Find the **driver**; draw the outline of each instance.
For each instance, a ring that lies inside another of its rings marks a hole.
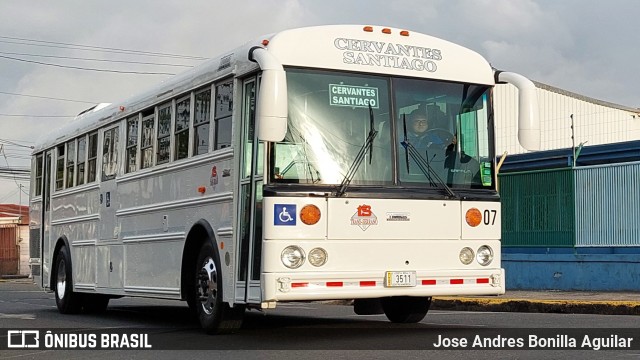
[[[448,133],[441,131],[428,131],[433,129],[432,124],[436,120],[430,118],[424,110],[416,109],[407,116],[407,128],[408,132],[407,136],[408,140],[415,148],[420,150],[435,146],[443,148],[451,144],[455,144],[455,138],[450,138],[452,137],[443,135]]]

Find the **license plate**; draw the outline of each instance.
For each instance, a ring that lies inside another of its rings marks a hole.
[[[416,272],[412,271],[396,272],[390,271],[386,272],[385,287],[416,287]]]

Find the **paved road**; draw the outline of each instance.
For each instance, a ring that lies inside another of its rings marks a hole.
[[[441,337],[449,341],[465,338],[472,339],[477,335],[484,339],[494,339],[498,336],[515,339],[542,332],[551,338],[558,339],[557,335],[578,333],[580,344],[583,333],[597,334],[597,330],[583,330],[587,328],[615,328],[640,343],[640,318],[635,316],[572,314],[515,313],[446,311],[431,311],[420,324],[405,326],[389,323],[384,316],[356,316],[350,307],[315,303],[280,304],[276,310],[264,313],[254,311],[247,313],[243,327],[239,334],[224,336],[207,336],[200,332],[196,323],[191,319],[184,303],[160,300],[124,298],[112,301],[106,313],[99,315],[62,315],[58,313],[52,295],[41,292],[32,285],[22,282],[0,282],[0,329],[55,329],[66,328],[87,332],[97,329],[147,333],[162,341],[153,343],[154,348],[213,349],[218,350],[162,351],[155,350],[135,351],[111,350],[13,350],[0,353],[0,358],[31,359],[102,359],[121,358],[160,359],[200,359],[204,358],[257,359],[289,357],[351,359],[422,359],[432,357],[440,359],[483,358],[559,359],[566,358],[620,358],[627,359],[640,357],[640,350],[609,351],[579,350],[546,350],[542,351],[469,349],[465,350],[427,350]],[[0,332],[0,341],[6,343],[8,337]],[[500,335],[495,329],[501,329]]]

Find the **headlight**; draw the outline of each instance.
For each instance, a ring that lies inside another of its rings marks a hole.
[[[300,247],[291,245],[287,247],[282,251],[281,256],[281,260],[284,265],[289,268],[294,269],[300,267],[304,263],[305,257],[304,251]]]
[[[468,247],[465,247],[460,251],[459,258],[462,263],[466,265],[468,265],[473,262],[474,257],[474,253],[472,249]]]
[[[308,257],[310,263],[314,266],[319,267],[325,264],[328,256],[326,251],[324,249],[320,248],[314,248],[309,252]]]
[[[479,248],[477,252],[476,258],[478,263],[483,266],[487,266],[488,265],[492,262],[493,258],[493,253],[492,249],[488,246],[484,245]]]

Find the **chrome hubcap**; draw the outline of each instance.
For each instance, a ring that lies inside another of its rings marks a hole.
[[[207,257],[204,261],[197,278],[198,284],[197,288],[198,294],[197,294],[203,310],[206,314],[211,315],[214,310],[217,297],[217,270],[214,262],[211,257]]]
[[[56,291],[60,299],[63,299],[65,294],[66,286],[66,265],[64,260],[61,260],[58,265],[57,270],[57,276]]]

